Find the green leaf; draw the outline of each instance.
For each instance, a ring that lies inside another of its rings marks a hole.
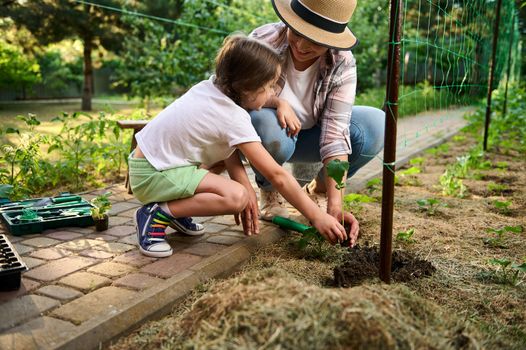
[[[523,228],[522,225],[517,225],[519,226],[505,226],[504,229],[509,232],[517,233],[521,233],[523,232]]]
[[[505,268],[506,267],[511,264],[511,261],[507,259],[504,258],[504,259],[493,258],[488,261],[491,264],[495,265],[499,265]]]
[[[329,162],[326,167],[328,176],[335,180],[338,184],[342,184],[342,179],[345,173],[349,168],[349,163],[346,161],[342,161],[338,159],[334,159]]]
[[[522,272],[526,273],[526,263],[522,263],[521,265],[515,264],[512,265],[512,268],[516,270],[518,270]]]

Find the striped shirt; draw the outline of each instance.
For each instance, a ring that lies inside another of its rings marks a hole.
[[[350,51],[329,49],[324,58],[319,60],[319,74],[314,87],[314,101],[313,112],[318,124],[321,128],[321,134],[319,143],[320,149],[320,156],[323,162],[328,157],[351,154],[352,152],[349,133],[349,128],[355,96],[357,79],[355,59]],[[276,49],[281,55],[285,56],[289,47],[286,34],[286,25],[280,22],[264,25],[254,30],[249,36],[265,41]],[[285,84],[286,78],[284,69],[277,83],[276,95],[279,95]]]

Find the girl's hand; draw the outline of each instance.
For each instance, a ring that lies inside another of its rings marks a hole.
[[[241,221],[243,228],[244,234],[250,236],[253,234],[259,234],[259,211],[257,197],[255,192],[253,188],[247,189],[249,196],[249,200],[247,205],[243,211],[239,214],[235,214],[235,220],[237,225],[241,224],[239,216],[241,213]]]
[[[288,136],[296,136],[300,132],[301,128],[301,123],[296,115],[296,114],[287,101],[283,99],[278,99],[277,106],[277,115],[278,121],[282,128],[288,128],[287,132]]]
[[[323,214],[319,216],[312,222],[313,226],[317,229],[319,233],[323,236],[332,244],[343,241],[348,238],[344,228],[341,224],[336,218],[326,213],[321,213]]]

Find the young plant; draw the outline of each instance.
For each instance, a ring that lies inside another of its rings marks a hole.
[[[371,194],[375,192],[380,189],[381,183],[382,183],[382,179],[378,178],[375,178],[370,180],[366,183],[366,187],[368,190],[369,194]]]
[[[505,284],[509,284],[513,286],[516,286],[522,283],[522,279],[520,275],[524,275],[526,272],[526,263],[519,264],[513,263],[509,259],[503,258],[504,259],[493,258],[488,261],[490,264],[499,266],[496,272],[494,272],[495,276],[499,282]]]
[[[324,254],[323,250],[323,246],[325,239],[313,226],[303,232],[301,237],[298,242],[299,249],[305,250],[310,245],[314,246],[314,253],[315,257],[322,257]]]
[[[409,159],[409,164],[412,166],[419,167],[423,167],[424,163],[424,158],[422,157],[417,157],[410,160]]]
[[[341,200],[342,205],[341,209],[342,217],[341,215],[342,222],[342,226],[344,226],[344,194],[345,182],[344,177],[346,173],[349,168],[349,163],[346,161],[342,161],[338,159],[335,159],[330,161],[327,165],[327,175],[336,181],[336,189],[340,190]]]
[[[415,202],[418,204],[420,210],[423,211],[427,212],[428,215],[433,215],[437,212],[438,206],[443,205],[438,199],[430,198],[427,199],[420,199]]]
[[[415,228],[411,228],[405,231],[398,232],[396,236],[396,240],[400,242],[407,243],[413,243],[416,241],[412,238],[415,232]]]
[[[523,232],[523,227],[520,225],[517,226],[506,226],[500,229],[496,229],[490,228],[486,229],[487,232],[493,235],[492,237],[483,238],[484,245],[485,244],[495,248],[508,248],[504,241],[504,234],[507,232],[518,234]]]
[[[498,184],[494,182],[491,182],[487,184],[488,191],[500,194],[504,192],[509,191],[509,186],[505,184]]]
[[[512,202],[510,201],[503,201],[495,200],[493,203],[494,207],[501,213],[505,215],[511,214],[510,213],[511,211],[509,207],[511,206]]]
[[[359,212],[362,208],[362,204],[365,203],[369,203],[374,202],[377,200],[375,198],[360,194],[355,193],[351,193],[344,196],[344,206],[349,209],[355,212]]]
[[[455,174],[451,168],[448,168],[440,178],[439,182],[442,188],[442,194],[449,196],[455,196],[461,198],[465,197],[466,188],[461,179],[457,178]]]
[[[107,192],[94,198],[90,202],[93,206],[91,209],[91,214],[94,220],[103,220],[112,206],[111,201],[108,199],[112,192]]]

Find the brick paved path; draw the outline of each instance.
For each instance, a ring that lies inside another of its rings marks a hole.
[[[159,259],[142,256],[137,249],[133,215],[139,203],[120,185],[110,188],[113,205],[110,220],[110,229],[101,233],[95,232],[93,227],[55,229],[32,235],[8,237],[30,269],[23,276],[20,290],[13,292],[0,292],[0,349],[66,348],[75,349],[87,349],[94,348],[141,324],[144,320],[168,313],[174,304],[201,282],[209,278],[228,275],[247,259],[255,248],[276,241],[282,232],[270,224],[262,223],[262,233],[256,237],[244,237],[241,226],[236,226],[232,216],[195,218],[206,225],[206,233],[199,237],[189,237],[170,231],[169,240],[175,250],[172,257]],[[400,140],[407,138],[409,142],[400,147],[398,158],[402,161],[456,131],[465,124],[459,111],[448,113],[448,118],[437,124],[437,114],[400,120],[398,131]],[[353,177],[350,188],[357,190],[370,178],[379,174],[382,168],[381,161],[375,160]],[[88,200],[102,192],[101,190],[81,195]],[[4,227],[0,227],[0,233],[7,233]]]

